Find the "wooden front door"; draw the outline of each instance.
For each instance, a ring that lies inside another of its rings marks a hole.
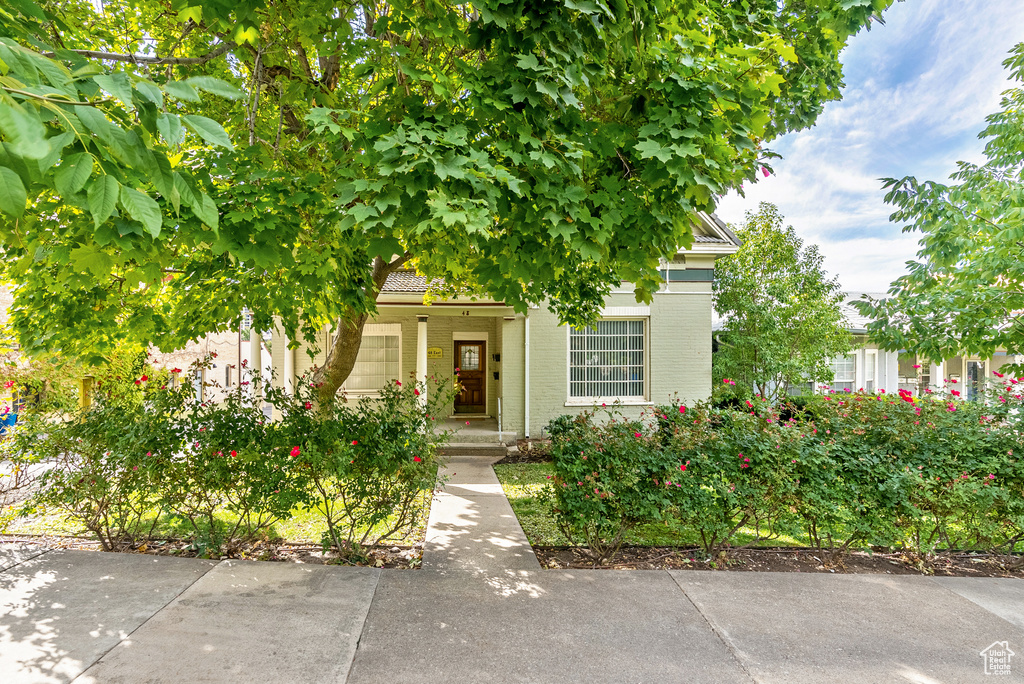
[[[455,341],[454,367],[459,370],[459,380],[463,388],[462,392],[456,397],[454,404],[454,412],[459,413],[486,413],[486,367],[485,360],[486,344],[482,341]]]

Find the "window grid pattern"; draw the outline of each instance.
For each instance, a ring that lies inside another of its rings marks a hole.
[[[400,374],[399,362],[400,352],[399,335],[364,335],[353,369],[344,385],[344,390],[350,392],[377,392],[384,388],[387,383],[397,381]]]
[[[645,366],[644,357],[644,320],[601,320],[590,328],[570,330],[570,397],[592,399],[643,398]]]
[[[854,391],[856,379],[856,354],[849,354],[835,359],[832,364],[833,378],[832,389],[839,391],[846,390]]]

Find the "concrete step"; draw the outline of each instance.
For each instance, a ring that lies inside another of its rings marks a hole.
[[[492,443],[479,443],[455,442],[440,447],[439,451],[442,455],[449,456],[479,456],[498,459],[502,458],[507,455],[508,448],[502,444]]]

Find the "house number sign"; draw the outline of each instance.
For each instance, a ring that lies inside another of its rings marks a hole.
[[[442,348],[438,347],[427,347],[427,359],[441,359],[443,354]]]

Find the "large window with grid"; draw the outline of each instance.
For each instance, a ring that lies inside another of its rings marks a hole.
[[[849,354],[835,358],[832,364],[834,378],[831,386],[833,390],[839,391],[848,390],[852,392],[855,390],[856,376],[856,354]]]
[[[400,379],[401,335],[401,324],[367,324],[364,328],[361,344],[353,369],[343,386],[342,391],[353,393],[374,393],[380,391],[387,384]]]
[[[569,330],[569,397],[576,400],[641,399],[645,398],[645,320],[628,320],[613,319],[597,321],[593,327]]]

